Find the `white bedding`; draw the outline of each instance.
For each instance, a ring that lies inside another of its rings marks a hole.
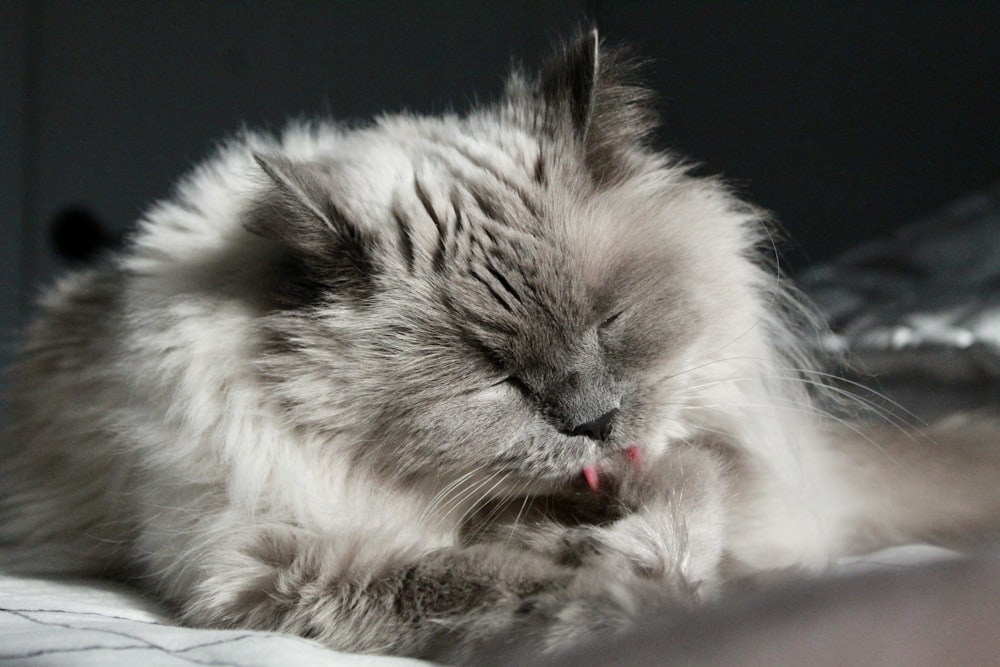
[[[231,630],[207,630],[184,628],[173,624],[162,610],[127,587],[105,582],[74,580],[51,580],[0,575],[0,666],[87,666],[140,665],[144,667],[188,667],[192,665],[278,667],[303,665],[325,667],[419,667],[428,663],[406,659],[349,654],[332,651],[313,641],[272,633]]]
[[[139,665],[147,667],[203,665],[273,667],[304,665],[326,667],[420,667],[430,663],[413,660],[341,653],[327,649],[312,641],[280,634],[234,630],[202,630],[175,626],[163,610],[128,587],[107,582],[45,579],[0,575],[0,666],[90,666]],[[921,544],[890,549],[838,564],[836,570],[846,575],[903,567],[956,556],[954,552]]]

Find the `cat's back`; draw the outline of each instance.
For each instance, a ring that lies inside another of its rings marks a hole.
[[[181,428],[203,413],[220,413],[228,391],[251,381],[250,362],[254,319],[270,307],[265,296],[273,249],[243,229],[241,215],[254,193],[253,151],[281,145],[280,141],[247,132],[224,145],[179,183],[172,196],[150,207],[123,250],[94,266],[64,275],[40,297],[33,322],[19,339],[17,361],[6,371],[6,416],[0,446],[0,547],[18,544],[17,551],[0,551],[0,564],[7,569],[103,572],[128,558],[138,494],[150,485],[151,453],[169,450],[172,441],[182,440]],[[332,132],[313,127],[288,133],[312,151]]]
[[[118,539],[104,529],[106,509],[125,483],[123,470],[114,460],[110,406],[128,399],[116,377],[119,371],[117,347],[124,319],[122,307],[125,284],[119,266],[110,263],[64,277],[42,297],[37,317],[23,337],[17,362],[9,368],[5,377],[7,410],[0,448],[0,546],[18,545],[17,552],[6,549],[0,552],[0,562],[5,568],[47,571],[101,567],[112,561],[108,548],[95,548],[98,539]]]

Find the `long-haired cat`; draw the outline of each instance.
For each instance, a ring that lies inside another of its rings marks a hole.
[[[103,266],[69,275],[47,294],[10,375],[10,426],[3,443],[0,531],[6,569],[126,576],[171,605],[185,624],[291,631],[341,649],[470,660],[489,643],[530,636],[541,649],[557,649],[592,631],[622,627],[649,610],[684,607],[718,594],[730,577],[790,568],[817,569],[838,555],[904,540],[964,536],[990,522],[1000,507],[997,463],[988,426],[971,426],[939,456],[933,440],[822,419],[815,395],[822,384],[801,350],[800,307],[759,250],[769,248],[761,212],[737,199],[717,180],[693,177],[679,160],[649,146],[655,119],[627,61],[588,32],[561,49],[536,77],[514,72],[500,101],[459,116],[388,115],[355,130],[324,122],[294,125],[277,138],[247,132],[227,144],[146,214],[126,249]]]

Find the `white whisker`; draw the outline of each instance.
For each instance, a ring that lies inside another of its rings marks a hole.
[[[707,409],[716,410],[720,408],[755,408],[784,410],[812,416],[821,416],[843,426],[873,446],[895,465],[902,467],[885,449],[859,428],[846,420],[821,409],[810,403],[788,400],[776,400],[770,403],[736,403],[709,405],[688,405],[685,409]]]
[[[496,478],[502,474],[502,471],[496,471],[491,475],[483,479],[476,482],[469,487],[463,489],[459,495],[452,498],[446,506],[447,510],[439,517],[442,521],[446,520],[453,512],[475,495],[478,490],[484,487]],[[463,515],[467,514],[468,510],[466,510]]]
[[[499,486],[506,482],[509,477],[515,473],[512,471],[504,471],[496,482],[492,486],[479,496],[475,502],[470,503],[466,509],[457,521],[457,525],[463,525],[466,521],[484,500],[488,500],[492,492]],[[491,481],[496,475],[490,477]]]
[[[469,471],[452,481],[437,492],[422,512],[420,516],[421,521],[425,520],[430,517],[437,508],[454,492],[458,492],[459,488],[463,484],[470,478],[481,472],[485,469],[485,466],[481,466]]]
[[[525,494],[520,508],[513,522],[507,539],[504,544],[509,544],[510,540],[514,537],[520,520],[528,504],[529,496]]]

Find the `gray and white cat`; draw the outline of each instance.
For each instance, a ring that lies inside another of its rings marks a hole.
[[[278,139],[248,132],[231,141],[146,214],[127,248],[103,267],[71,274],[47,294],[10,376],[10,428],[3,441],[0,533],[6,569],[126,576],[172,605],[185,624],[290,631],[341,649],[472,661],[482,646],[527,637],[544,650],[556,650],[596,630],[620,628],[652,610],[682,608],[716,595],[730,578],[790,568],[816,570],[837,556],[904,540],[967,537],[997,522],[1000,470],[989,424],[944,425],[947,453],[930,439],[828,421],[815,403],[819,378],[801,352],[796,300],[758,250],[768,240],[761,213],[646,142],[655,120],[628,63],[587,32],[559,51],[536,78],[514,72],[500,101],[462,116],[385,116],[357,130],[323,122],[290,126]]]

